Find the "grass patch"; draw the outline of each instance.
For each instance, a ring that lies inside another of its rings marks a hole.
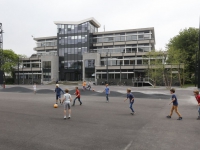
[[[181,87],[183,88],[194,87],[196,86],[193,84],[185,84]]]

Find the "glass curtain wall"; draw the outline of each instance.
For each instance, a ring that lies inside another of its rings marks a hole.
[[[84,22],[86,23],[78,24],[74,24],[76,25],[71,24],[57,25],[58,29],[57,38],[58,36],[58,48],[59,62],[60,80],[77,81],[82,80],[82,55],[83,53],[87,53],[89,50],[90,44],[89,39],[90,41],[90,35],[97,30],[90,22]]]

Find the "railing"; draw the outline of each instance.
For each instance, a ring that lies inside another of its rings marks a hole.
[[[93,44],[99,43],[114,42],[119,42],[128,41],[132,41],[147,40],[154,40],[151,36],[151,34],[149,33],[145,34],[136,35],[138,34],[134,35],[118,35],[99,37],[93,38]]]
[[[150,52],[152,47],[150,46],[137,46],[139,47],[135,46],[137,47],[123,47],[119,48],[115,47],[116,48],[111,48],[95,49],[91,49],[87,52],[86,53],[109,53],[109,54],[112,53],[133,53],[137,52],[135,53],[142,52]]]

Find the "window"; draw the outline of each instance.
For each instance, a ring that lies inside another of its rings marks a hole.
[[[144,39],[144,35],[138,35],[138,38],[139,40]]]
[[[51,61],[43,61],[43,68],[46,69],[51,69]]]
[[[137,65],[141,65],[142,64],[142,60],[137,60]]]
[[[95,60],[93,59],[89,59],[91,60],[85,60],[85,68],[94,68],[95,66]]]
[[[129,65],[129,60],[124,60],[124,64],[127,65]]]

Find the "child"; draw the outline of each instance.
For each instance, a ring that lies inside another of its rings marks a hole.
[[[109,102],[109,98],[108,95],[110,94],[110,90],[109,89],[108,84],[106,84],[106,87],[104,91],[106,95],[106,102]]]
[[[36,94],[36,83],[34,83],[33,88],[34,94]]]
[[[170,115],[166,116],[167,118],[171,118],[171,116],[172,116],[174,109],[177,114],[178,114],[179,118],[176,120],[182,120],[181,114],[178,112],[178,101],[176,95],[173,93],[175,93],[175,89],[172,88],[170,91],[170,94],[172,94],[172,99],[171,97],[172,100],[169,105],[172,103],[173,103],[173,105],[171,109]]]
[[[62,105],[61,102],[61,91],[64,95],[64,91],[60,88],[59,89],[59,84],[56,84],[55,93],[56,91],[56,105],[58,102],[58,98],[60,101],[61,106]]]
[[[87,89],[88,87],[89,92],[91,88],[91,81],[89,81],[88,84]]]
[[[193,91],[194,94],[198,104],[198,111],[199,115],[197,119],[198,120],[200,120],[200,97],[199,92],[200,91],[197,90]]]
[[[66,119],[66,111],[68,108],[68,112],[69,114],[68,119],[72,118],[71,117],[71,108],[70,103],[72,100],[70,93],[69,95],[69,90],[67,89],[65,89],[66,94],[64,94],[64,99],[63,97],[62,103],[64,103],[64,119]]]
[[[84,81],[82,85],[83,86],[83,90],[86,90],[86,81]]]
[[[82,104],[82,103],[80,99],[80,90],[79,92],[78,87],[76,87],[75,90],[76,90],[74,94],[76,94],[76,96],[73,102],[73,105],[71,106],[75,106],[75,101],[77,98],[80,103],[81,106]]]
[[[134,97],[132,93],[131,94],[131,89],[127,89],[127,98],[123,101],[125,102],[129,97],[130,103],[129,108],[130,108],[132,112],[131,113],[133,116],[135,112],[134,111],[134,110],[132,106],[134,102]]]

